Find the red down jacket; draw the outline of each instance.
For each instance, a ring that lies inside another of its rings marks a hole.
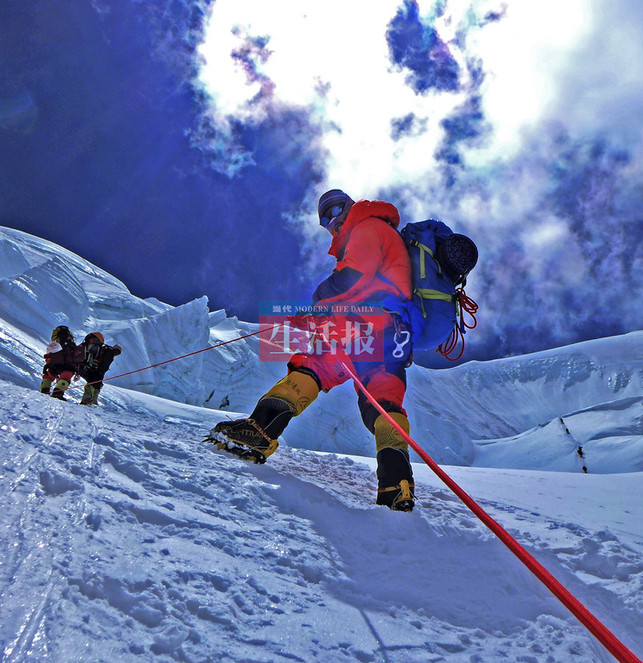
[[[396,230],[401,220],[396,207],[387,202],[361,200],[354,204],[338,234],[334,236],[329,253],[337,259],[337,265],[333,273],[318,286],[313,295],[315,306],[332,306],[338,304],[377,304],[380,295],[403,295],[409,299],[412,293],[410,260],[404,241]],[[373,396],[388,409],[405,413],[402,405],[405,391],[404,368],[394,366],[392,374],[383,362],[363,363],[357,372]],[[346,381],[349,376],[333,354],[317,356],[298,353],[290,357],[289,371],[307,368],[314,372],[322,389],[327,390]],[[376,329],[383,330],[392,325],[392,317],[388,312],[365,317]],[[365,399],[360,408],[367,411],[368,407]],[[357,356],[350,359],[360,360]]]
[[[410,260],[404,242],[396,229],[400,222],[398,210],[389,202],[360,200],[353,205],[340,231],[333,239],[329,253],[338,260],[334,272],[318,286],[313,295],[315,305],[324,306],[339,303],[375,303],[381,294],[403,295],[410,300],[412,293]],[[381,321],[389,325],[391,320],[388,314]]]

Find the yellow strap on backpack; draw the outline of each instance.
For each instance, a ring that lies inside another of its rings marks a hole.
[[[453,301],[454,295],[437,290],[433,289],[415,289],[413,294],[417,294],[420,298],[420,301],[422,309],[423,317],[428,317],[424,308],[424,299],[432,299],[444,301]]]
[[[411,240],[411,244],[419,248],[420,252],[420,278],[424,279],[426,275],[425,258],[425,254],[427,254],[435,261],[438,271],[438,275],[442,271],[439,263],[435,257],[433,252],[430,248],[416,240]]]

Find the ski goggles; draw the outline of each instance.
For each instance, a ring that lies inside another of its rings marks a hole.
[[[335,206],[324,216],[320,218],[320,225],[326,229],[344,210],[344,206]]]

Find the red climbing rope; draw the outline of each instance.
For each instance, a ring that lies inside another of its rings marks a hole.
[[[368,391],[352,369],[348,366],[349,362],[339,361],[355,383],[370,402],[398,432],[429,467],[447,486],[509,549],[578,619],[604,646],[620,663],[642,663],[640,659],[632,652],[595,616],[524,548],[441,468],[404,430],[383,408]]]
[[[474,329],[477,325],[477,320],[475,316],[478,311],[478,304],[466,294],[463,288],[456,290],[456,299],[460,317],[460,321],[455,324],[453,329],[447,340],[438,347],[436,351],[450,361],[454,362],[460,359],[464,353],[465,343],[464,334],[466,329]],[[455,357],[451,356],[461,342],[461,348],[459,354]],[[464,316],[465,312],[472,320],[468,323]]]
[[[200,349],[192,352],[144,367],[136,369],[117,375],[92,382],[87,382],[89,385],[113,380],[157,367],[211,350],[251,337],[253,337],[268,330],[264,328],[257,331],[240,336],[233,339]],[[74,388],[80,385],[75,385],[69,388]]]

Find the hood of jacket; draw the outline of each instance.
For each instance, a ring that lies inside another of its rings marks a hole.
[[[392,204],[388,202],[376,200],[372,201],[364,200],[360,200],[353,204],[338,234],[334,236],[328,253],[338,259],[340,259],[352,232],[359,224],[366,222],[375,218],[380,219],[388,223],[396,230],[400,223],[400,217],[397,208]]]

